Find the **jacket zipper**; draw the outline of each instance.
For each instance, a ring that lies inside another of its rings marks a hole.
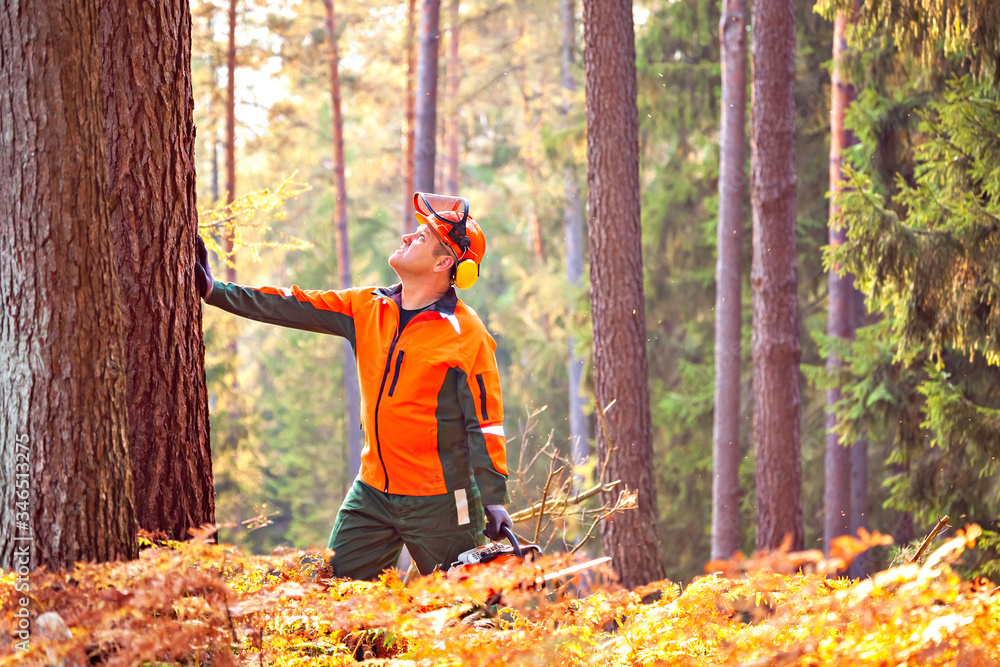
[[[487,409],[487,394],[482,374],[477,374],[476,378],[480,391],[480,395],[481,413],[484,422],[489,420]]]
[[[378,397],[376,401],[374,420],[374,427],[378,456],[383,469],[385,480],[384,493],[388,493],[389,487],[389,482],[388,471],[382,455],[378,427],[378,417],[381,400],[387,379],[392,363],[393,354],[397,344],[403,328],[397,325],[397,330],[390,345],[381,383]],[[396,364],[395,375],[389,390],[389,396],[391,396],[397,381],[402,360],[405,350],[400,350]],[[402,313],[397,313],[399,317]]]
[[[378,397],[376,402],[374,418],[374,427],[378,456],[384,472],[385,480],[385,485],[383,492],[388,494],[389,484],[389,480],[388,473],[381,450],[378,426],[378,417],[380,404],[389,371],[391,367],[392,357],[401,332],[402,331],[398,328],[391,343],[381,383]]]
[[[405,350],[400,350],[397,357],[393,379],[389,389],[388,396],[392,398],[399,377],[401,365],[404,356]]]

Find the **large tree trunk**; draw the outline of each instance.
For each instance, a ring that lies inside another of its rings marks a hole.
[[[460,144],[459,121],[460,58],[459,44],[460,0],[452,0],[450,10],[451,36],[450,34],[447,74],[447,106],[448,110],[447,153],[447,193],[455,195],[459,195],[459,150]]]
[[[583,212],[571,152],[568,152],[563,169],[564,195],[564,230],[566,254],[566,268],[568,281],[574,288],[581,285],[583,273],[582,220]],[[569,420],[572,461],[578,465],[584,464],[590,453],[588,422],[583,410],[584,399],[581,394],[584,360],[578,357],[575,350],[576,340],[572,333],[568,339]],[[560,0],[561,34],[561,84],[566,99],[560,106],[560,114],[564,117],[568,115],[571,109],[570,99],[577,89],[572,67],[575,61],[576,43],[575,16],[575,0]]]
[[[333,0],[325,0],[329,46],[329,71],[332,102],[332,127],[336,199],[334,228],[341,289],[352,285],[347,215],[346,210],[346,184],[344,158],[343,121],[340,90],[336,19]],[[350,342],[345,339],[343,343],[344,365],[344,399],[346,414],[345,422],[350,476],[355,475],[360,468],[360,399],[356,361]]]
[[[431,192],[435,191],[436,126],[438,71],[438,48],[440,0],[422,0],[421,11],[415,118],[414,189],[418,191]]]
[[[794,549],[803,547],[801,496],[799,365],[801,353],[798,326],[796,236],[795,106],[793,93],[795,77],[795,8],[793,0],[753,3],[752,61],[753,65],[751,143],[752,158],[753,258],[751,277],[753,300],[752,356],[753,360],[754,432],[756,447],[756,547],[762,549],[778,547],[789,534]]]
[[[416,228],[413,210],[415,142],[415,89],[416,67],[416,0],[409,0],[407,14],[407,23],[405,45],[407,57],[405,108],[403,130],[403,171],[404,191],[403,196],[401,234],[408,234]]]
[[[126,296],[122,304],[128,386],[129,436],[139,527],[178,539],[188,538],[188,528],[214,522],[214,496],[200,301],[196,295],[192,271],[197,227],[194,156],[193,96],[191,82],[191,20],[188,0],[170,0],[153,4],[140,0],[102,0],[100,15],[108,170],[108,197],[118,276]]]
[[[739,520],[740,409],[742,300],[742,264],[746,105],[746,76],[747,62],[746,39],[747,9],[745,0],[725,0],[719,32],[722,74],[720,137],[719,204],[717,235],[718,249],[716,273],[715,373],[713,439],[713,506],[710,556],[714,559],[728,558],[738,549],[740,531]]]
[[[106,193],[107,171],[103,118],[97,0],[64,3],[30,0],[0,6],[0,245],[0,297],[5,305],[0,317],[0,457],[5,481],[0,492],[0,567],[66,567],[77,561],[134,558],[137,554],[136,525],[128,435],[125,365],[120,314],[120,289],[115,273]]]
[[[228,74],[227,83],[225,116],[226,122],[225,158],[226,180],[226,204],[232,204],[235,198],[236,185],[235,164],[235,106],[236,30],[238,0],[230,0],[228,12],[229,26],[227,56],[227,70]],[[234,247],[234,233],[228,229],[223,240],[223,249],[229,260],[225,270],[225,278],[227,282],[235,283],[237,279],[234,259],[232,255]],[[236,347],[235,340],[230,344],[234,354]]]
[[[584,27],[588,146],[588,190],[595,395],[602,407],[615,403],[605,416],[610,442],[599,431],[598,450],[602,459],[614,447],[608,470],[611,479],[622,479],[624,487],[638,491],[638,509],[607,519],[601,531],[605,553],[611,557],[622,584],[629,588],[663,578],[665,572],[657,536],[657,503],[653,470],[642,266],[635,52],[631,2],[584,0]],[[614,503],[618,490],[602,495],[604,503]]]

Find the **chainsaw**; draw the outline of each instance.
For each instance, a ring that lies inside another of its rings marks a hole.
[[[535,544],[521,545],[512,530],[506,526],[502,526],[501,531],[508,541],[510,545],[494,542],[460,553],[447,572],[447,578],[460,581],[475,576],[480,569],[505,563],[515,563],[529,561],[541,555],[541,549]],[[502,591],[491,589],[487,598],[483,604],[475,604],[459,616],[464,622],[474,624],[484,623],[489,627],[495,627],[495,616],[502,597]],[[538,590],[544,588],[547,583],[564,576],[572,575],[576,573],[610,561],[611,557],[602,557],[539,576],[529,583],[524,582],[515,586],[519,588],[529,587]]]
[[[521,545],[509,526],[501,526],[501,531],[508,541],[508,546],[497,541],[460,553],[447,572],[448,578],[462,578],[472,575],[476,568],[490,564],[496,565],[522,561],[530,561],[541,554],[541,549],[535,544]],[[571,566],[555,572],[551,572],[539,577],[535,584],[540,587],[549,581],[585,570],[610,561],[611,557],[602,557]]]

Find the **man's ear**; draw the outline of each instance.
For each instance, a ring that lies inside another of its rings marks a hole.
[[[433,268],[434,272],[450,271],[455,264],[455,259],[449,255],[440,255],[437,260]]]

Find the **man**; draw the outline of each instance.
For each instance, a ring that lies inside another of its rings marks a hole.
[[[329,542],[334,573],[342,578],[371,579],[395,563],[405,543],[421,574],[449,566],[459,554],[482,544],[481,533],[496,541],[512,523],[503,505],[509,502],[502,403],[495,357],[496,344],[475,312],[456,297],[455,287],[468,288],[475,282],[485,251],[485,238],[477,222],[469,216],[467,199],[416,192],[413,203],[420,228],[402,237],[402,244],[387,260],[401,281],[388,288],[361,287],[334,291],[309,291],[293,288],[247,287],[213,281],[204,245],[199,238],[199,261],[194,270],[205,302],[250,319],[348,338],[356,354],[365,442],[361,457],[361,469],[338,514]]]

